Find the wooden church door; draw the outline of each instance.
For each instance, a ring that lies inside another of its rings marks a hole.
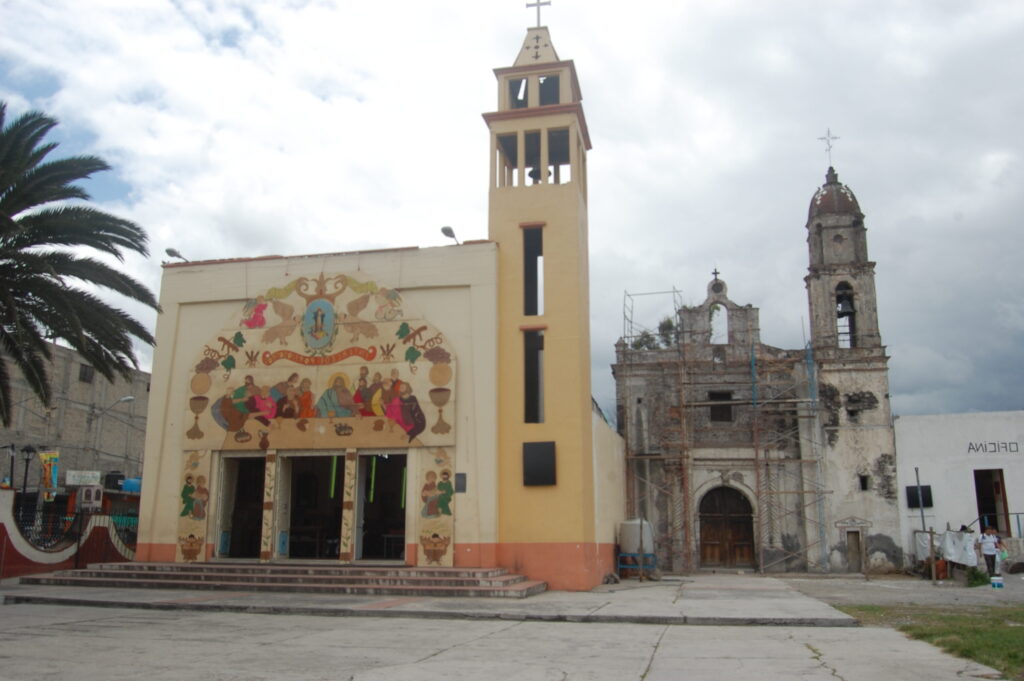
[[[750,503],[742,493],[734,489],[726,487],[718,487],[708,492],[701,501],[699,511],[700,535],[700,554],[702,567],[754,567],[754,540],[752,509]]]

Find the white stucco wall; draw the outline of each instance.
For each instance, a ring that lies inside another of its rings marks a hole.
[[[970,524],[978,518],[974,471],[986,469],[1002,470],[1011,536],[1019,537],[1023,518],[1012,513],[1024,513],[1024,411],[1000,412],[907,416],[896,417],[895,424],[901,531],[905,550],[908,555],[913,553],[912,537],[914,530],[922,529],[921,510],[908,506],[906,488],[916,484],[915,467],[919,470],[921,485],[931,485],[933,507],[924,509],[924,525],[938,531]]]

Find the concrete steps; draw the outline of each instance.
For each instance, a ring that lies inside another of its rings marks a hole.
[[[90,565],[86,568],[22,577],[19,583],[31,585],[82,586],[113,588],[195,589],[210,590],[295,592],[324,594],[485,597],[524,598],[546,590],[546,583],[528,580],[523,576],[510,574],[502,568],[443,568],[384,566],[377,567],[359,566],[292,564],[285,565],[212,563],[119,563]]]

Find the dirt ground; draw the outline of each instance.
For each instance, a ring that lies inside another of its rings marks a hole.
[[[902,604],[925,605],[980,605],[1019,604],[1024,603],[1024,574],[1003,574],[1004,589],[995,589],[990,586],[967,587],[954,580],[932,582],[915,576],[893,575],[863,577],[801,574],[797,575],[775,575],[788,585],[806,595],[816,598],[832,605],[893,605]]]

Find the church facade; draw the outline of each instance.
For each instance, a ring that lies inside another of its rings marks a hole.
[[[811,341],[804,349],[780,349],[761,342],[758,308],[731,300],[726,282],[715,272],[702,305],[678,307],[654,335],[649,332],[621,339],[616,346],[615,373],[619,430],[627,440],[628,513],[651,521],[660,565],[671,572],[704,568],[754,568],[766,571],[885,571],[903,567],[896,479],[895,441],[889,400],[887,354],[879,333],[873,263],[868,258],[864,216],[852,191],[829,168],[825,183],[813,195],[806,224],[810,266],[805,281],[810,307]]]
[[[293,559],[473,567],[502,566],[562,589],[589,589],[614,569],[615,529],[624,516],[624,447],[618,435],[593,411],[590,390],[586,156],[590,143],[575,66],[558,58],[545,27],[531,28],[512,67],[496,69],[499,109],[483,116],[489,131],[489,239],[452,246],[179,263],[164,266],[149,412],[137,556],[140,561],[191,561],[230,558],[269,562]]]

